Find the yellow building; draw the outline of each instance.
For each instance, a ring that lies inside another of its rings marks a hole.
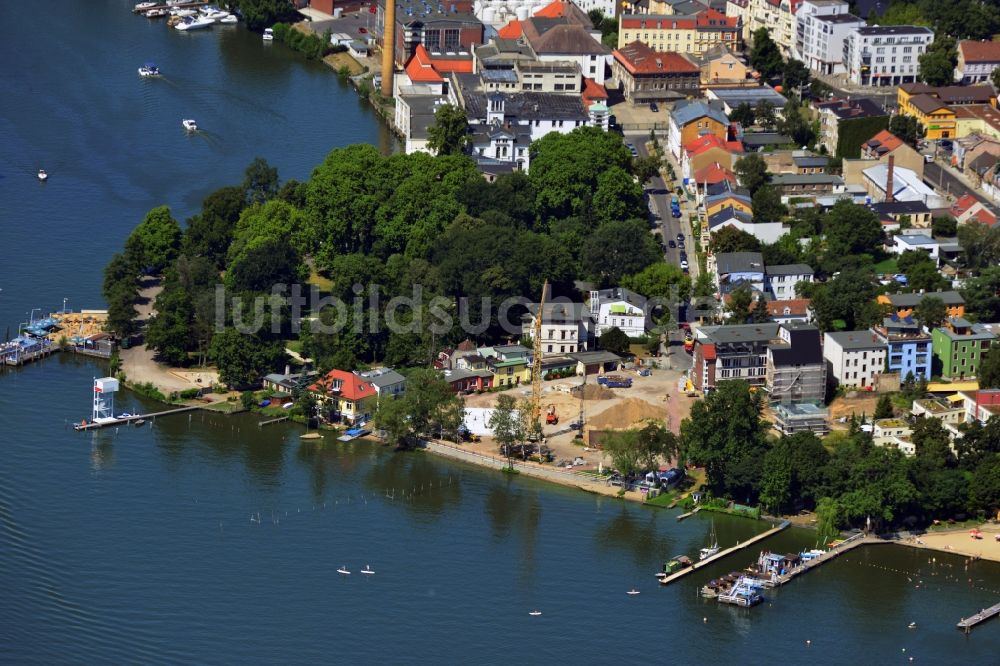
[[[751,199],[747,194],[732,192],[727,192],[722,194],[710,196],[705,199],[705,207],[707,216],[710,217],[726,208],[732,208],[737,211],[752,215],[752,203]]]
[[[945,305],[948,318],[960,318],[965,316],[964,300],[960,294],[954,291],[944,291],[942,292],[886,294],[877,296],[877,303],[886,307],[890,312],[894,311],[897,316],[901,319],[912,316],[916,308],[923,299],[927,297],[939,298]]]
[[[714,47],[724,45],[736,51],[741,43],[737,19],[726,16],[712,9],[706,9],[695,15],[650,14],[624,14],[619,17],[619,49],[634,41],[640,41],[659,52],[675,52],[697,55],[702,55]]]
[[[897,90],[897,104],[900,114],[916,117],[926,128],[926,138],[930,140],[960,138],[989,123],[982,118],[988,117],[989,108],[995,108],[997,104],[996,94],[990,85],[936,87],[921,83],[900,85]],[[970,109],[960,114],[959,108]],[[978,114],[974,109],[981,109]],[[959,122],[959,115],[964,120]]]
[[[939,100],[929,95],[924,94],[908,98],[906,107],[900,107],[900,112],[905,115],[913,116],[922,124],[926,131],[925,139],[932,140],[955,138],[957,125],[955,112]]]

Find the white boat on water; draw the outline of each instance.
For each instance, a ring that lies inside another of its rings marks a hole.
[[[370,568],[369,565],[366,564],[365,568],[361,570],[361,573],[365,575],[374,575],[375,571]]]
[[[176,29],[181,31],[194,30],[208,27],[214,24],[215,20],[202,17],[189,17],[175,26]]]
[[[175,8],[168,11],[173,16],[183,18],[191,17],[197,15],[197,11],[192,9]]]
[[[704,560],[718,553],[720,550],[718,543],[713,520],[710,535],[710,543],[708,547],[700,549],[699,554],[699,560]]]
[[[639,590],[635,590],[634,588],[626,592],[626,594],[632,596],[640,594]]]
[[[160,76],[160,71],[157,66],[153,63],[147,63],[142,66],[138,68],[138,74],[142,77],[155,77]]]
[[[229,16],[229,12],[224,11],[212,6],[208,6],[201,8],[200,13],[205,19],[211,20],[214,22],[220,22],[224,17]]]
[[[540,616],[542,615],[541,611],[535,610],[528,613],[531,616]]]
[[[182,119],[182,126],[189,132],[193,132],[198,130],[197,125],[195,119]]]
[[[37,176],[39,180],[43,182],[47,180],[48,176],[48,175],[44,169],[39,169]]]
[[[269,28],[266,28],[263,33],[263,41],[274,41],[273,29]]]
[[[238,17],[234,14],[229,14],[218,20],[219,23],[226,24],[234,24],[238,23]]]
[[[144,16],[148,18],[157,18],[164,17],[168,15],[168,10],[164,8],[156,8],[144,12]]]
[[[157,6],[158,2],[151,2],[148,1],[144,2],[140,2],[134,6],[134,10],[138,12],[145,11],[152,8]]]
[[[344,575],[350,575],[351,572],[346,568],[346,565],[342,566],[342,567],[337,569],[337,573]]]

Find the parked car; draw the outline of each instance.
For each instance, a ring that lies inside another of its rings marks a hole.
[[[678,233],[676,239],[678,240],[677,241],[681,242],[685,240],[685,237],[683,233]]]
[[[678,241],[677,244],[678,248],[685,249],[685,244],[683,240],[682,241]]]
[[[947,151],[951,151],[953,148],[953,142],[947,139],[941,139],[938,144],[941,149]]]
[[[923,156],[924,158],[925,163],[932,163],[934,160],[934,156],[930,154],[926,154]]]
[[[676,242],[673,240],[669,240],[668,243],[668,247],[671,248],[676,248]]]
[[[638,157],[638,152],[636,146],[631,143],[626,143],[626,146],[629,150],[633,157]]]
[[[682,250],[679,252],[679,256],[681,260],[687,260],[687,256],[686,251]]]
[[[650,110],[653,112],[658,112],[659,110],[658,106],[655,102],[651,102],[649,106]]]
[[[682,216],[680,210],[676,209],[672,209],[672,217],[675,218],[679,218]]]
[[[680,265],[683,271],[689,268],[688,260],[684,259],[680,261]]]

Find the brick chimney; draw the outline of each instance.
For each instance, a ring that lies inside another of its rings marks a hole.
[[[383,29],[382,64],[381,95],[390,99],[393,95],[394,55],[394,45],[396,33],[395,28],[395,8],[396,0],[385,0],[385,9]]]
[[[894,158],[894,155],[890,154],[888,160],[888,166],[886,184],[886,191],[885,202],[890,203],[894,202],[893,193]]]

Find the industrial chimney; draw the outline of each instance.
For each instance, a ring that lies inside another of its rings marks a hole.
[[[395,8],[396,0],[385,0],[385,7],[383,29],[382,64],[381,93],[383,97],[391,98],[393,94],[394,52],[396,31],[395,30]]]
[[[886,195],[884,201],[891,204],[894,200],[893,195],[894,157],[891,153],[888,158],[888,166],[886,184]]]

